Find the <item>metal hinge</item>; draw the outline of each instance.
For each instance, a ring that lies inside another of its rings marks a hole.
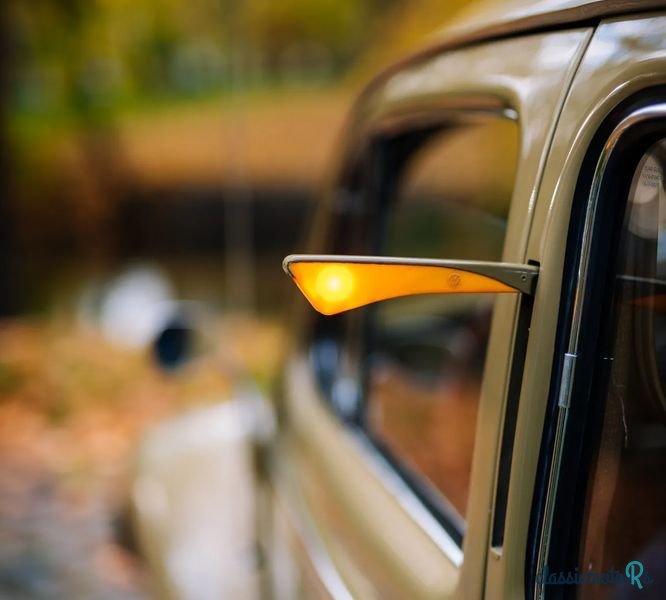
[[[577,355],[572,353],[565,353],[559,395],[558,406],[569,409],[572,390],[573,379]]]

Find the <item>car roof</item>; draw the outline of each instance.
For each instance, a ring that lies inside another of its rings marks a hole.
[[[380,85],[396,72],[442,52],[477,43],[524,34],[570,27],[594,25],[602,19],[666,8],[666,0],[484,0],[474,3],[446,26],[427,39],[424,47],[391,65],[371,80],[362,95],[364,96]]]
[[[510,35],[530,30],[549,28],[580,24],[620,15],[640,12],[666,6],[666,2],[657,0],[484,0],[474,3],[458,17],[434,36],[442,39],[473,37],[477,39]]]

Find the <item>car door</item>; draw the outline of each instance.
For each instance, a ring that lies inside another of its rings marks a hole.
[[[528,344],[514,446],[514,459],[508,493],[503,552],[489,548],[485,591],[495,597],[558,598],[562,597],[605,598],[662,597],[663,591],[664,537],[666,494],[663,473],[666,465],[663,392],[663,306],[664,140],[666,136],[666,16],[642,15],[604,21],[597,27],[574,78],[559,119],[539,191],[526,255],[542,265]]]
[[[516,296],[470,297],[444,300],[432,296],[388,302],[335,317],[316,317],[302,300],[294,326],[296,342],[287,363],[280,406],[281,431],[272,453],[274,551],[274,586],[279,597],[387,598],[483,598],[489,545],[501,553],[505,532],[505,507],[512,468],[513,440],[532,305]],[[527,243],[539,184],[556,119],[592,30],[583,28],[484,43],[433,57],[377,81],[363,97],[350,123],[342,158],[312,232],[311,252],[345,254],[394,253],[445,258],[527,263]]]

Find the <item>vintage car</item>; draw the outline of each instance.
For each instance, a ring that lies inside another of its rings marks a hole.
[[[544,0],[485,4],[419,52],[382,73],[365,88],[354,109],[307,244],[295,247],[283,266],[306,297],[294,290],[291,347],[272,405],[276,416],[276,434],[258,445],[257,524],[265,594],[278,598],[381,599],[666,598],[666,378],[666,103],[666,3],[649,1]]]

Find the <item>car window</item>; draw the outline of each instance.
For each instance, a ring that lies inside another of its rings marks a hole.
[[[363,426],[373,441],[417,488],[462,532],[467,501],[478,403],[494,299],[492,295],[466,294],[462,295],[430,295],[393,299],[364,309],[366,342],[361,359],[365,367]],[[489,117],[429,132],[411,145],[400,139],[385,142],[406,151],[400,156],[401,174],[392,178],[385,192],[387,209],[378,249],[383,255],[501,261],[518,154],[518,123],[501,117]]]
[[[661,572],[666,558],[666,397],[666,194],[664,186],[664,170],[666,166],[666,139],[653,145],[641,159],[634,175],[629,195],[620,248],[620,258],[615,283],[614,323],[611,337],[612,359],[602,412],[598,416],[598,438],[585,504],[580,551],[580,564],[589,571],[602,572],[615,568],[623,572],[630,561],[640,561],[645,574],[652,577]],[[577,588],[580,598],[607,598],[618,592],[613,586],[591,585]]]

